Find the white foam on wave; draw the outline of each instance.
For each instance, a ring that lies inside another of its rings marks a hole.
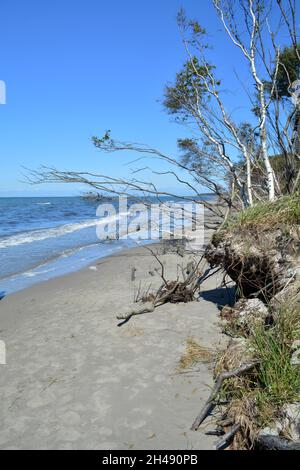
[[[48,229],[44,229],[26,232],[11,236],[7,238],[0,240],[0,249],[26,244],[38,241],[42,241],[51,238],[62,236],[68,234],[87,228],[95,226],[100,225],[106,224],[113,221],[119,217],[115,215],[111,217],[107,217],[103,220],[99,220],[93,219],[71,224],[67,224],[60,226]]]
[[[25,278],[32,278],[47,274],[53,272],[55,272],[57,264],[66,259],[70,259],[72,256],[77,255],[82,251],[93,248],[93,247],[97,246],[97,243],[92,243],[92,244],[65,250],[59,255],[52,259],[48,259],[40,264],[35,266],[28,270],[10,275],[6,277],[0,278],[0,283],[4,281],[8,281],[13,282],[17,279]],[[82,262],[86,259],[82,257],[78,260]]]
[[[35,273],[31,272],[24,272],[23,275],[25,277],[34,277],[35,275]]]

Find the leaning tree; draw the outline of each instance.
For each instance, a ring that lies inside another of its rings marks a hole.
[[[29,173],[29,180],[34,183],[49,182],[78,182],[106,193],[117,195],[128,194],[138,199],[142,196],[169,196],[204,203],[210,210],[217,211],[216,205],[200,200],[204,187],[217,196],[228,208],[227,214],[235,206],[245,208],[265,199],[274,200],[282,191],[282,177],[289,192],[298,190],[300,173],[295,170],[294,160],[299,161],[298,149],[295,145],[295,118],[298,114],[297,104],[289,96],[293,78],[298,77],[300,63],[297,25],[296,0],[210,0],[228,43],[228,51],[234,46],[240,54],[240,65],[244,64],[247,76],[247,88],[240,82],[241,88],[244,92],[243,107],[248,111],[249,121],[241,120],[226,97],[222,80],[223,71],[214,64],[211,58],[211,37],[198,21],[187,19],[183,11],[178,13],[178,25],[187,59],[172,82],[165,87],[163,106],[179,122],[191,129],[191,133],[178,140],[179,156],[169,155],[152,146],[116,140],[108,130],[103,137],[93,137],[93,144],[103,152],[131,152],[139,155],[138,161],[153,159],[153,164],[134,169],[131,179],[87,172],[62,171],[55,168],[43,168]],[[163,177],[168,174],[175,178],[178,189],[176,193],[162,191],[150,178],[143,175],[144,170]],[[285,160],[285,167],[275,165],[273,155],[281,155]],[[156,158],[162,161],[167,165],[166,171],[159,171],[155,163]],[[182,187],[188,188],[189,196],[181,196]],[[232,81],[236,77],[232,71]]]

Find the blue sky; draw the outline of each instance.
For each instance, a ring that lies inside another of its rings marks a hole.
[[[114,176],[128,176],[133,165],[128,163],[134,158],[128,155],[103,154],[94,148],[90,141],[92,135],[102,135],[106,129],[111,129],[113,136],[123,139],[148,143],[176,156],[176,138],[186,136],[186,130],[172,122],[171,118],[163,110],[160,102],[165,84],[173,79],[185,58],[176,23],[176,12],[183,6],[188,15],[195,17],[206,27],[214,42],[216,51],[215,60],[226,88],[227,77],[232,77],[232,71],[240,58],[239,53],[224,38],[209,0],[112,0],[108,2],[104,0],[1,0],[0,13],[2,21],[0,31],[1,55],[0,79],[5,81],[7,89],[7,105],[0,105],[0,153],[1,157],[0,196],[75,194],[81,191],[82,187],[55,185],[33,187],[22,183],[22,166],[35,168],[41,165],[53,165],[61,169],[97,171]],[[231,81],[227,97],[231,106],[243,114],[238,86]],[[175,182],[170,178],[166,178],[160,185],[163,189],[174,190]],[[239,67],[238,72],[242,80],[243,69]]]

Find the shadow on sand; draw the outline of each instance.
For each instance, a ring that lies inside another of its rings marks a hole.
[[[217,305],[217,306],[220,310],[226,305],[230,305],[230,306],[234,305],[236,298],[236,291],[235,286],[230,286],[232,287],[222,287],[200,292],[199,298],[202,298],[207,301],[211,302]]]

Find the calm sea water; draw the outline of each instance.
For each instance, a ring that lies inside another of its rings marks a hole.
[[[0,294],[13,292],[35,283],[49,279],[78,269],[91,263],[98,258],[108,255],[126,247],[134,246],[136,242],[128,240],[99,241],[96,235],[96,223],[99,219],[96,215],[96,209],[100,202],[88,200],[78,197],[38,198],[0,198]]]

